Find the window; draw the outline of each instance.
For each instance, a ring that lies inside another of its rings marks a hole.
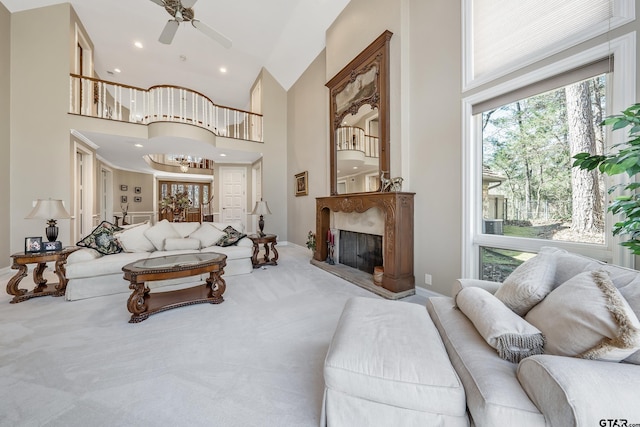
[[[169,195],[170,195],[185,191],[187,191],[189,199],[192,202],[191,207],[194,208],[200,209],[203,204],[207,204],[209,200],[209,193],[210,187],[209,183],[166,181],[159,181],[160,192],[160,201]]]
[[[624,137],[599,126],[603,117],[622,110],[635,101],[635,65],[634,61],[635,37],[631,34],[584,51],[524,75],[488,88],[463,100],[465,118],[464,127],[465,158],[464,163],[464,277],[480,277],[490,280],[501,280],[516,266],[544,246],[555,246],[617,264],[632,266],[632,258],[610,233],[613,219],[606,211],[608,182],[601,176],[572,168],[572,155],[585,151],[601,152],[606,147],[621,141]]]

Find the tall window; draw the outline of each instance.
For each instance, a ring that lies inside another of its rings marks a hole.
[[[610,233],[614,219],[606,210],[609,196],[605,190],[613,183],[596,172],[582,171],[572,167],[572,156],[580,152],[600,153],[625,137],[600,126],[603,117],[622,110],[635,101],[635,63],[631,61],[635,48],[635,37],[631,34],[589,49],[508,81],[496,84],[463,100],[465,114],[464,133],[465,140],[464,189],[464,276],[500,281],[522,262],[533,256],[544,246],[555,246],[617,264],[632,266],[632,258]]]
[[[187,191],[189,199],[191,202],[191,207],[200,209],[203,204],[207,204],[209,200],[210,185],[209,183],[195,182],[162,181],[159,182],[159,183],[160,190],[159,192],[161,200],[170,195],[182,192]]]

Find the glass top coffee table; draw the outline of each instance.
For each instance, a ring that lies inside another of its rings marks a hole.
[[[192,253],[143,259],[128,264],[123,267],[124,279],[130,282],[130,287],[133,291],[127,302],[127,307],[132,316],[128,323],[137,323],[143,321],[152,314],[179,307],[202,303],[218,304],[224,301],[222,296],[226,288],[226,283],[222,277],[226,263],[227,255],[216,253]],[[203,284],[183,289],[150,293],[149,287],[145,285],[146,282],[153,281],[196,276],[209,273],[209,276]]]

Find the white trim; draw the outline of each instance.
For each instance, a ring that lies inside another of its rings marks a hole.
[[[635,0],[614,0],[613,17],[608,20],[593,26],[588,30],[574,35],[541,52],[523,57],[518,63],[497,69],[493,72],[476,78],[473,73],[473,27],[472,0],[462,0],[462,35],[463,39],[462,60],[463,69],[462,76],[462,88],[463,92],[482,85],[548,57],[600,35],[605,34],[613,29],[635,20]]]
[[[481,172],[480,166],[482,158],[481,148],[476,140],[479,122],[472,117],[471,110],[473,105],[491,98],[593,61],[613,53],[614,57],[614,73],[610,88],[611,95],[607,107],[609,114],[621,111],[631,104],[635,102],[636,84],[635,78],[636,68],[636,32],[631,32],[625,35],[511,80],[462,99],[462,137],[463,204],[462,255],[462,277],[479,277],[479,246],[487,246],[537,252],[542,246],[553,245],[596,258],[609,261],[622,266],[633,267],[634,258],[629,250],[619,245],[621,240],[618,235],[607,239],[605,245],[597,245],[533,239],[525,239],[506,236],[481,234],[480,213],[482,202],[480,192],[473,189],[480,188]],[[614,145],[623,141],[625,136],[622,132],[613,132],[606,138],[609,144]],[[614,222],[608,213],[607,228]],[[615,177],[616,182],[623,180],[623,175]]]

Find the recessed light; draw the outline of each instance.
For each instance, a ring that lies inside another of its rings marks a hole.
[[[221,157],[225,157],[228,156],[224,153],[221,153],[220,156]]]
[[[224,67],[220,67],[219,71],[222,73],[226,73],[227,72],[227,68]]]
[[[117,73],[121,73],[121,69],[117,68],[114,68],[114,71]]]
[[[143,44],[141,42],[137,41],[134,44],[134,46],[141,49],[142,47],[143,49]]]
[[[356,170],[359,168],[356,166],[354,166],[353,169]]]
[[[141,148],[144,146],[142,144],[138,143],[137,143],[133,145],[136,147]]]

